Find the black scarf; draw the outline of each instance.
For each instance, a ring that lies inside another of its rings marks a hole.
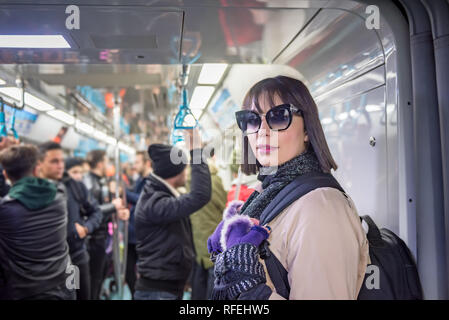
[[[275,197],[280,191],[297,177],[306,173],[313,172],[322,172],[321,166],[312,148],[304,152],[298,156],[277,167],[261,167],[260,172],[258,176],[258,180],[262,181],[262,186],[263,190],[261,194],[257,191],[254,191],[247,200],[241,209],[241,214],[247,215],[253,218],[260,219],[260,215],[267,206]]]

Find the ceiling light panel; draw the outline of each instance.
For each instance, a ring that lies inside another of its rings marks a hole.
[[[215,85],[220,82],[221,79],[227,67],[227,64],[204,64],[202,67],[198,80],[198,84],[208,84]]]
[[[62,35],[0,35],[0,47],[3,48],[70,48],[69,44]]]

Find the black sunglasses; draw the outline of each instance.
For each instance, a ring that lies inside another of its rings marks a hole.
[[[302,117],[303,115],[302,111],[298,108],[290,104],[283,104],[274,107],[269,110],[265,115],[257,113],[253,111],[249,110],[242,110],[235,113],[238,126],[244,133],[249,134],[256,133],[259,131],[262,121],[261,116],[265,116],[267,123],[271,130],[276,131],[282,131],[287,129],[291,125],[293,113],[298,115]]]

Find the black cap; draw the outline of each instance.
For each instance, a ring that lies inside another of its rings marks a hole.
[[[67,158],[65,161],[65,169],[66,171],[71,169],[72,167],[77,166],[82,166],[84,161],[83,160],[83,159],[75,157],[71,157],[73,158]]]
[[[152,163],[153,172],[158,176],[165,179],[173,177],[181,173],[185,168],[187,164],[187,155],[180,149],[173,146],[161,144],[151,144],[148,149],[148,153]]]

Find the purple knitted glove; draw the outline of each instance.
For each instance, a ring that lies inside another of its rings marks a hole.
[[[235,200],[230,203],[228,207],[224,210],[223,215],[223,219],[218,225],[216,229],[212,235],[208,238],[207,245],[209,253],[222,253],[223,249],[220,243],[220,239],[224,222],[231,218],[239,213],[240,209],[244,202],[239,200]]]
[[[267,229],[263,227],[258,225],[258,221],[247,216],[237,215],[225,221],[222,227],[221,236],[220,241],[221,247],[224,251],[238,244],[246,243],[251,244],[257,247],[261,244],[263,240],[267,239],[269,237],[269,233]]]
[[[226,220],[231,218],[241,212],[240,211],[240,210],[244,203],[243,201],[239,200],[233,200],[235,201],[231,201],[228,206],[223,212],[223,220]]]
[[[220,243],[220,237],[222,230],[224,222],[224,220],[222,220],[218,225],[213,234],[208,238],[207,242],[208,252],[211,253],[221,253],[222,249]]]

